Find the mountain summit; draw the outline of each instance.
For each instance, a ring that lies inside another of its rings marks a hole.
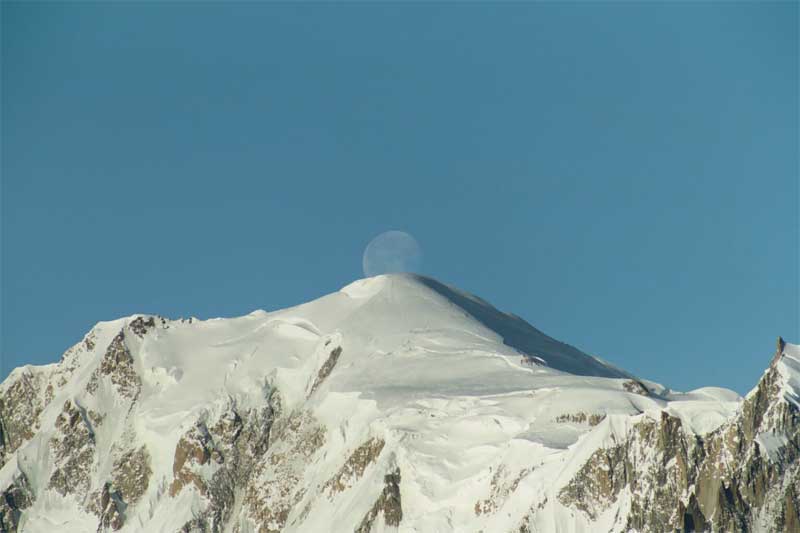
[[[726,389],[708,387],[683,394],[641,379],[544,334],[520,318],[501,312],[477,297],[422,276],[394,274],[360,280],[312,302],[276,312],[257,311],[240,318],[201,320],[138,315],[98,324],[55,365],[18,367],[0,386],[0,531],[307,532],[430,531],[800,531],[799,425],[800,349],[781,340],[765,374],[745,399]]]

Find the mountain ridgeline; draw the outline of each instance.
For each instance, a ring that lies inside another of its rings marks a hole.
[[[667,532],[710,531],[800,532],[800,347],[778,340],[774,354],[764,356],[766,370],[747,396],[713,386],[683,393],[637,377],[544,334],[520,318],[499,311],[481,299],[426,277],[398,274],[360,280],[313,302],[274,312],[257,311],[240,318],[201,320],[138,315],[97,324],[54,365],[17,367],[0,386],[0,532],[210,532],[219,533],[322,532]]]

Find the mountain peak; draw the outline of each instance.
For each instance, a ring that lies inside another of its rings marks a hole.
[[[631,375],[598,358],[587,355],[574,347],[556,340],[548,336],[518,316],[500,311],[482,298],[425,276],[404,273],[378,276],[355,281],[340,291],[354,299],[370,298],[376,301],[370,306],[371,313],[381,313],[392,317],[393,322],[399,327],[404,327],[403,320],[409,321],[408,328],[413,330],[423,327],[422,322],[439,322],[443,319],[451,330],[471,331],[507,347],[531,365],[536,365],[571,374],[621,378],[631,378]],[[437,311],[441,316],[433,318],[431,310]],[[414,317],[425,317],[418,322]]]
[[[291,308],[227,319],[171,320],[143,314],[98,324],[56,364],[13,372],[0,387],[0,531],[50,532],[56,519],[61,529],[76,531],[255,531],[533,530],[616,531],[673,529],[691,530],[694,524],[720,524],[724,530],[751,528],[756,511],[776,531],[800,522],[798,497],[778,492],[799,448],[800,350],[780,342],[780,357],[746,399],[713,386],[683,394],[640,380],[545,334],[515,315],[499,311],[485,300],[425,276],[394,273],[355,281],[336,292]],[[767,483],[747,486],[749,472],[757,472]],[[744,488],[731,492],[719,480],[731,480]]]

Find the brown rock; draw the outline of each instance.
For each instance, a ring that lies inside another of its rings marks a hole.
[[[383,490],[371,509],[366,514],[359,525],[353,533],[367,533],[371,532],[379,515],[382,515],[386,525],[395,527],[399,526],[403,516],[400,488],[401,475],[399,468],[395,468],[392,472],[388,473],[384,478],[384,486]]]

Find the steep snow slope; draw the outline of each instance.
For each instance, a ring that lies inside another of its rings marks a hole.
[[[137,316],[98,324],[54,366],[17,368],[0,387],[2,448],[0,530],[44,531],[386,531],[601,531],[630,529],[639,499],[628,477],[596,479],[599,472],[614,465],[610,458],[593,470],[599,452],[632,441],[625,451],[640,450],[635,460],[655,460],[667,452],[630,440],[644,428],[666,423],[679,426],[681,438],[699,439],[723,431],[741,417],[747,403],[729,390],[708,388],[682,394],[640,379],[549,337],[517,317],[500,312],[482,300],[427,278],[410,275],[389,275],[361,280],[313,302],[277,312],[257,311],[241,318],[199,321]],[[790,345],[773,364],[785,393],[768,405],[783,405],[784,397],[797,405],[798,355]],[[770,457],[779,458],[794,436],[765,426],[751,438]],[[695,489],[675,485],[687,505]],[[687,512],[673,511],[666,518],[677,524]],[[769,416],[785,421],[785,412],[775,407]]]

